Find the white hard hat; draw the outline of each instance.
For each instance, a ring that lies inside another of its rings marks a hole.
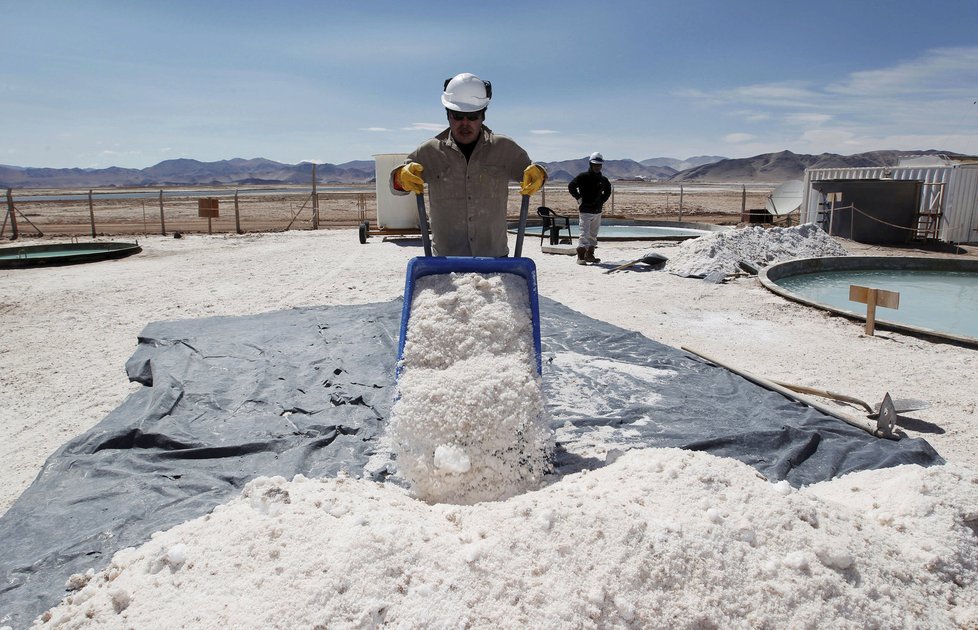
[[[604,159],[600,152],[593,152],[588,159],[591,164],[603,164]]]
[[[441,98],[442,103],[447,109],[462,112],[475,112],[486,108],[491,98],[491,84],[470,73],[461,73],[445,81],[443,94]]]

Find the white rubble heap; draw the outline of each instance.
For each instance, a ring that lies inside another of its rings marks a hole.
[[[72,594],[36,622],[34,628],[368,628],[384,626],[403,628],[929,628],[978,628],[977,546],[972,528],[978,516],[978,475],[956,465],[922,468],[914,465],[854,473],[796,491],[785,482],[771,483],[737,460],[677,449],[630,450],[605,467],[556,479],[551,485],[502,501],[466,506],[420,502],[395,485],[354,479],[258,478],[247,485],[241,496],[203,516],[157,534],[141,547],[119,551],[105,570],[72,577]]]
[[[804,224],[799,226],[766,228],[755,226],[713,233],[683,242],[666,263],[663,270],[679,276],[700,277],[716,272],[732,274],[742,270],[737,264],[742,261],[756,268],[797,258],[804,258],[849,255],[846,250],[815,224]]]
[[[548,468],[554,441],[543,399],[542,381],[537,369],[529,296],[525,279],[513,274],[450,273],[425,276],[417,279],[389,428],[389,434],[399,473],[410,485],[416,496],[428,501],[467,504],[507,498],[539,483]]]

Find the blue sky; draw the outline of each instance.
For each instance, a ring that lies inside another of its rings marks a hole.
[[[146,167],[171,158],[220,159],[263,157],[287,163],[369,160],[377,153],[407,152],[446,126],[439,98],[444,79],[467,70],[493,82],[494,97],[486,118],[490,127],[517,140],[536,161],[575,159],[597,150],[610,159],[714,155],[744,157],[787,149],[796,153],[852,153],[881,149],[940,149],[978,155],[978,2],[967,0],[810,1],[770,0],[713,2],[704,0],[577,2],[360,2],[54,1],[0,0],[5,25],[0,41],[0,164],[42,167]]]

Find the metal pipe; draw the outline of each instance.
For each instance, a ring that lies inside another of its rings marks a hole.
[[[416,195],[417,199],[417,206],[419,217],[419,224],[425,256],[432,256],[432,251],[429,233],[429,228],[424,198],[424,192]]]
[[[522,249],[527,218],[530,197],[527,195],[522,195],[519,224],[515,252],[515,257],[520,258],[522,255]]]

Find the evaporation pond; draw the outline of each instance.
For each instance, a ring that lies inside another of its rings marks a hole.
[[[775,284],[802,297],[837,309],[849,311],[864,317],[866,313],[865,305],[849,301],[849,285],[856,285],[898,292],[900,296],[899,309],[877,308],[876,319],[978,339],[978,273],[957,271],[843,270],[800,274],[778,279]]]
[[[599,239],[614,240],[635,240],[667,238],[697,237],[712,233],[708,230],[662,226],[620,225],[609,224],[611,225],[601,225],[599,231]],[[540,237],[541,226],[527,226],[525,233],[527,237]],[[572,238],[578,238],[579,234],[577,224],[570,224]],[[568,228],[561,229],[561,237],[566,238]]]
[[[81,248],[60,250],[52,249],[38,249],[34,250],[26,249],[22,251],[14,253],[7,253],[0,250],[0,260],[44,259],[49,259],[61,257],[70,257],[100,255],[104,254],[108,251],[106,247],[102,247],[95,245],[90,249]]]

